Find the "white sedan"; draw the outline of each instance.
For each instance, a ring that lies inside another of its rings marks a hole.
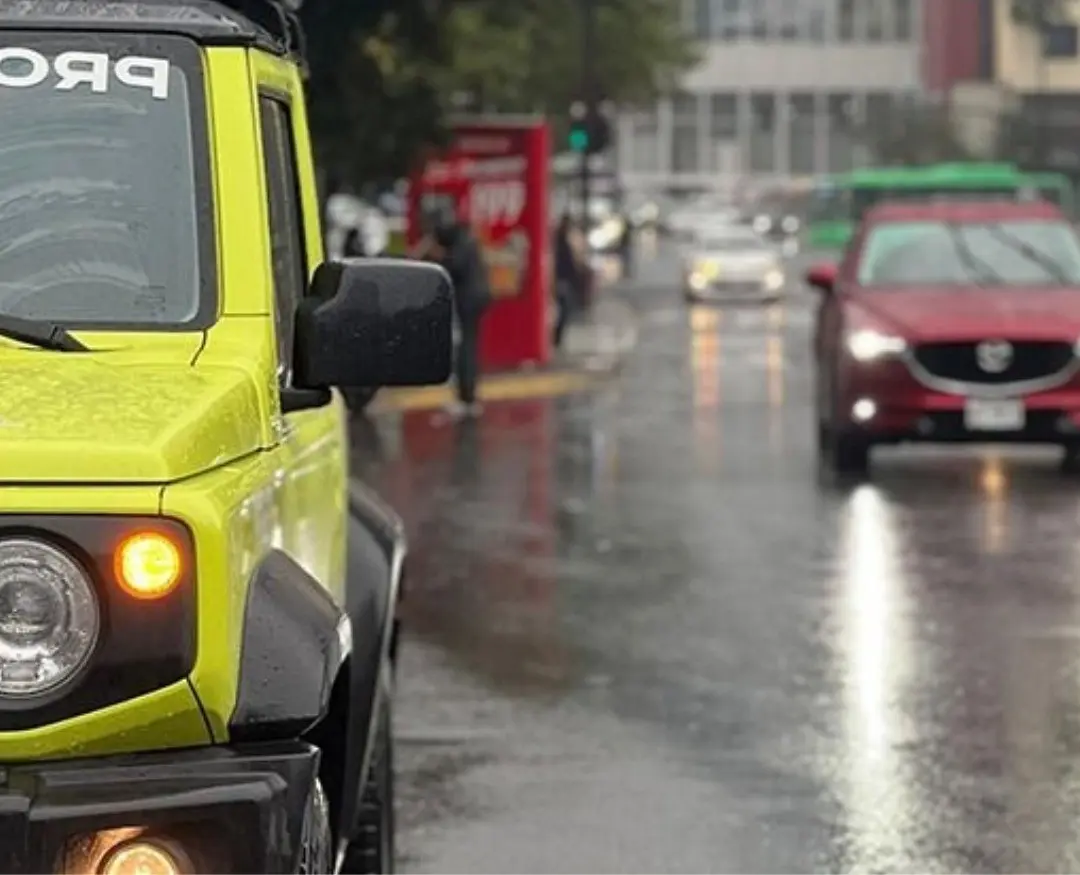
[[[777,248],[750,228],[743,226],[731,226],[716,229],[702,236],[684,250],[682,258],[682,290],[687,300],[740,301],[772,302],[781,297],[786,283],[782,257]]]

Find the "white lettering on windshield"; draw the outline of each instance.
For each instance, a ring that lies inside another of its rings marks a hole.
[[[73,91],[82,86],[88,86],[92,93],[107,93],[115,83],[128,88],[148,90],[156,100],[168,99],[170,84],[170,63],[166,59],[134,56],[121,57],[114,62],[108,54],[72,51],[59,54],[51,63],[44,55],[31,49],[15,47],[2,47],[0,51],[0,88],[29,88],[43,85],[53,74],[57,80],[53,86],[56,91]]]

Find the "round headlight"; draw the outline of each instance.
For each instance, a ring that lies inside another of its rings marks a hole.
[[[99,635],[100,621],[98,601],[91,581],[80,565],[66,553],[46,543],[30,539],[0,539],[0,695],[14,698],[38,696],[56,689],[77,674],[90,657]]]

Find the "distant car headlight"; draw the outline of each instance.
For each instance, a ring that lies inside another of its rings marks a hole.
[[[907,344],[902,338],[883,334],[870,330],[860,330],[849,335],[847,339],[847,346],[852,357],[861,362],[870,362],[887,356],[900,354],[906,350]]]
[[[800,227],[800,223],[797,217],[788,216],[783,218],[781,225],[782,229],[785,233],[792,234],[798,231]]]
[[[764,279],[764,286],[769,291],[776,291],[781,289],[785,283],[785,274],[779,269],[773,269],[768,272]]]
[[[693,273],[702,277],[706,280],[712,280],[717,278],[720,274],[720,266],[717,261],[708,259],[698,259],[693,266]]]
[[[771,218],[763,215],[759,215],[754,218],[752,224],[754,231],[760,234],[768,233],[771,229],[773,224]]]
[[[87,663],[98,640],[101,620],[97,596],[90,578],[75,559],[50,544],[30,538],[0,539],[0,697],[31,698],[53,691],[75,676]]]

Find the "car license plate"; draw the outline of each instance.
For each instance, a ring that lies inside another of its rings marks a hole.
[[[1023,402],[1018,400],[992,400],[970,399],[966,404],[964,414],[965,427],[972,431],[1017,431],[1023,429],[1025,422],[1025,410]]]

